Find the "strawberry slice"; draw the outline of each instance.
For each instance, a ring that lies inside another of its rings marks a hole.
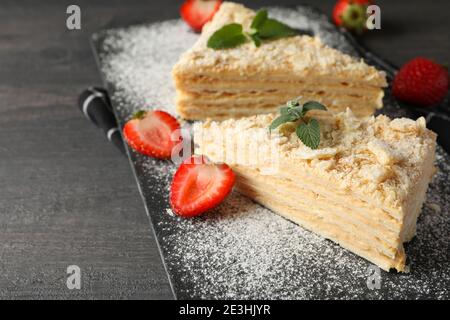
[[[180,14],[183,19],[194,31],[199,32],[202,30],[203,25],[213,18],[214,14],[219,10],[222,0],[188,0],[183,3],[180,9]]]
[[[181,136],[176,133],[175,131],[180,129],[180,125],[174,117],[163,111],[156,110],[154,111],[140,111],[134,114],[133,119],[127,122],[123,128],[123,132],[125,139],[131,148],[142,154],[161,159],[169,159],[171,156],[172,150],[181,140]]]
[[[235,181],[235,174],[227,164],[215,164],[211,162],[204,156],[193,156],[182,163],[175,174],[172,182],[170,194],[170,201],[173,211],[182,217],[193,217],[215,207],[223,201],[231,191]]]

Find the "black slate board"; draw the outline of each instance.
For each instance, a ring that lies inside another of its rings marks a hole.
[[[211,213],[198,219],[182,220],[168,213],[168,188],[175,166],[168,162],[145,158],[128,149],[128,154],[165,264],[175,297],[182,299],[197,298],[261,298],[266,299],[289,298],[367,298],[371,299],[388,298],[450,298],[450,215],[449,211],[450,191],[450,158],[438,147],[438,163],[439,171],[429,189],[428,198],[418,225],[418,236],[405,246],[412,272],[405,274],[381,272],[381,289],[370,290],[367,285],[367,277],[371,264],[332,243],[324,240],[267,211],[260,211],[255,215],[258,205],[236,194],[227,202]],[[178,19],[159,23],[100,32],[93,36],[93,43],[99,66],[109,92],[118,121],[121,127],[133,112],[144,107],[159,107],[172,103],[167,97],[174,95],[169,75],[162,75],[157,72],[169,73],[174,57],[182,53],[196,37]],[[310,30],[329,45],[354,56],[359,56],[357,52],[343,35],[339,33],[326,17],[309,7],[300,6],[295,8],[270,8],[271,15],[284,20],[295,27]],[[409,116],[408,111],[400,108],[392,98],[388,89],[381,112],[392,117]],[[154,79],[147,95],[136,81],[150,80],[144,74],[153,74]],[[243,235],[247,233],[257,234],[263,226],[265,235],[250,240]],[[141,41],[149,41],[144,47]]]

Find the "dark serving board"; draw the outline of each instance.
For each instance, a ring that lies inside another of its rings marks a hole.
[[[380,272],[380,289],[369,289],[373,267],[370,263],[333,243],[303,229],[236,193],[211,213],[195,219],[186,220],[174,216],[169,209],[168,198],[169,183],[176,166],[168,161],[159,161],[144,157],[128,149],[128,153],[161,253],[175,296],[180,299],[204,298],[209,299],[233,298],[262,299],[346,299],[359,299],[450,298],[450,157],[439,147],[437,151],[437,165],[439,170],[428,191],[427,200],[418,223],[417,236],[406,247],[410,273]],[[174,113],[174,91],[170,74],[171,68],[181,53],[192,45],[198,36],[188,30],[180,20],[172,20],[157,23],[103,31],[93,35],[93,45],[100,69],[111,97],[114,111],[121,127],[134,111],[141,109],[158,108]],[[311,31],[327,44],[351,55],[358,56],[358,52],[344,36],[320,13],[308,7],[300,6],[294,8],[269,8],[271,15],[297,28]],[[387,90],[382,112],[392,117],[408,116],[408,112],[397,105]]]

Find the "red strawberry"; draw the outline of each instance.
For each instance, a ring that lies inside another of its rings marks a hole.
[[[134,115],[132,120],[128,121],[123,128],[123,133],[126,140],[130,147],[142,154],[161,159],[170,159],[172,150],[181,140],[181,136],[177,137],[175,131],[180,129],[180,125],[174,117],[163,111],[156,110],[154,111],[139,111]]]
[[[193,217],[215,207],[223,201],[232,189],[235,179],[235,174],[227,164],[217,164],[211,163],[205,156],[193,156],[181,164],[174,176],[171,187],[170,196],[170,202],[174,212],[183,217]]]
[[[202,30],[203,25],[213,18],[214,14],[219,10],[222,0],[186,0],[183,4],[180,9],[180,13],[182,18],[194,31],[199,32]]]
[[[358,32],[360,33],[366,30],[367,13],[366,12],[368,6],[372,4],[372,1],[368,0],[339,0],[335,5],[333,11],[333,20],[337,26],[341,26],[349,30]]]
[[[401,100],[412,103],[424,106],[431,106],[439,104],[443,100],[447,93],[449,82],[448,70],[444,67],[426,58],[419,57],[410,61],[403,66],[396,75],[393,84],[392,92],[395,97]]]

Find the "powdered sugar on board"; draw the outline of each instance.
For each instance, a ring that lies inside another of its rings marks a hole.
[[[124,113],[141,109],[162,109],[175,115],[174,100],[174,89],[171,77],[171,70],[182,52],[188,48],[195,42],[197,35],[188,31],[183,22],[177,20],[158,23],[151,26],[135,26],[125,29],[114,30],[106,33],[103,44],[105,52],[115,52],[115,54],[109,54],[103,57],[102,66],[106,81],[113,83],[116,87],[114,98],[124,102],[123,106],[127,106]]]
[[[179,298],[281,298],[285,299],[330,298],[416,298],[420,297],[449,298],[450,276],[450,184],[450,159],[439,147],[437,161],[439,170],[428,192],[428,199],[418,223],[418,236],[406,246],[411,272],[407,274],[400,274],[381,272],[381,289],[370,290],[367,285],[369,263],[341,248],[337,245],[305,230],[238,194],[234,193],[218,208],[205,216],[194,219],[181,219],[172,213],[168,204],[169,185],[176,166],[168,162],[154,160],[129,152],[132,162],[175,294]],[[94,36],[101,69],[109,88],[115,111],[121,125],[137,110],[151,108],[163,109],[174,114],[174,90],[171,79],[171,69],[181,53],[194,43],[197,37],[179,19],[159,23],[105,31]],[[313,30],[326,43],[347,53],[355,54],[353,48],[329,23],[327,18],[306,7],[296,9],[271,8],[270,14],[296,28]],[[399,116],[403,113],[387,92],[383,112],[391,116]]]

